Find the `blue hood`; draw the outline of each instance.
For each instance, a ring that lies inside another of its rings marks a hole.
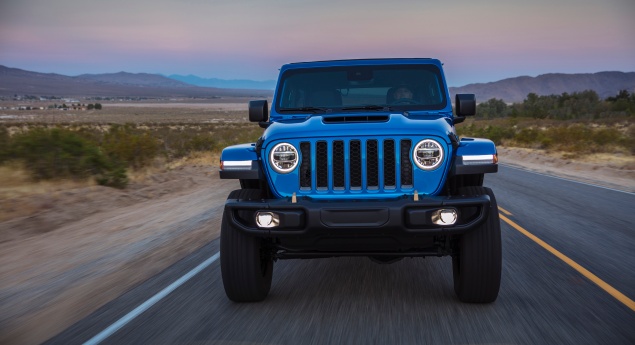
[[[332,137],[351,136],[370,137],[389,133],[395,136],[421,135],[424,133],[428,136],[433,136],[445,141],[447,145],[451,143],[449,137],[454,131],[450,123],[451,119],[442,115],[414,115],[406,116],[402,114],[371,113],[363,115],[336,114],[332,115],[315,115],[301,119],[273,122],[263,134],[264,148],[270,143],[278,140],[311,138],[316,139],[322,139]],[[345,116],[363,118],[367,117],[380,119],[380,121],[372,121],[363,122],[359,121],[345,122],[331,121]]]

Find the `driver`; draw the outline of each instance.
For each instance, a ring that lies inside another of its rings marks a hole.
[[[412,99],[413,95],[412,91],[409,88],[402,86],[396,89],[393,94],[393,98],[398,101],[398,100],[403,99]]]

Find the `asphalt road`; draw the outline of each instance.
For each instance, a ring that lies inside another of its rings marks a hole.
[[[49,344],[80,344],[92,339],[107,344],[635,344],[635,194],[621,192],[540,175],[502,166],[498,174],[487,175],[485,184],[494,189],[502,214],[503,274],[501,290],[497,302],[487,305],[462,304],[456,298],[452,289],[451,258],[406,259],[391,265],[378,265],[365,258],[352,258],[280,261],[276,263],[271,293],[264,302],[251,304],[234,304],[225,297],[220,274],[219,260],[213,261],[167,295],[164,289],[218,252],[218,240],[213,241],[200,250],[105,306],[90,316],[49,340]],[[127,315],[117,331],[103,333],[108,327]],[[163,290],[163,294],[151,306],[147,301]],[[145,302],[143,310],[132,311]]]

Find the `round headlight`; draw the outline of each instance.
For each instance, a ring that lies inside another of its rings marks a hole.
[[[288,173],[295,169],[298,164],[298,153],[296,148],[292,145],[288,143],[281,143],[274,146],[270,153],[269,160],[272,167],[276,172],[284,174]]]
[[[426,139],[421,141],[414,147],[413,154],[413,160],[418,167],[424,170],[431,170],[435,169],[440,165],[443,160],[443,148],[436,140]]]

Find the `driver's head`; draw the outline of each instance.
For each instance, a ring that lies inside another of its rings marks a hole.
[[[411,90],[406,87],[398,87],[394,92],[394,99],[411,99],[413,98],[413,94]]]

